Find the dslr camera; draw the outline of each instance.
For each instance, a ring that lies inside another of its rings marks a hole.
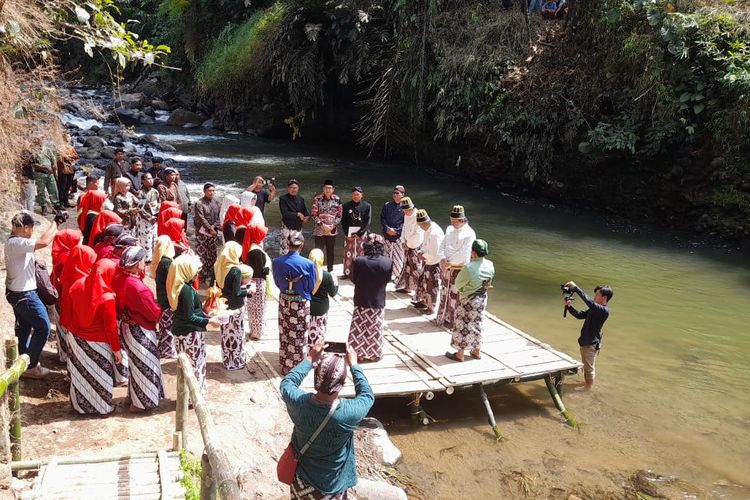
[[[572,296],[575,294],[575,289],[571,287],[567,287],[565,284],[561,284],[560,287],[566,301],[572,301],[576,298]],[[567,307],[564,307],[563,317],[565,318],[567,315]]]
[[[63,208],[59,207],[55,209],[54,223],[55,222],[58,226],[66,223],[70,215]]]

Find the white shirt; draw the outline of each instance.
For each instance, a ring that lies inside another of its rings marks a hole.
[[[34,251],[36,240],[30,238],[12,237],[7,240],[4,248],[6,271],[6,289],[13,292],[23,292],[37,289],[35,273],[35,260]]]
[[[467,223],[457,230],[451,225],[446,230],[444,238],[440,248],[440,257],[446,259],[450,265],[457,266],[462,266],[468,263],[471,257],[471,248],[476,236],[474,230]]]
[[[425,259],[425,264],[431,266],[439,263],[441,259],[439,254],[440,252],[440,247],[444,238],[444,233],[440,226],[433,221],[431,221],[429,230],[425,231],[424,236],[424,241],[421,248],[421,252]]]
[[[412,215],[404,214],[404,222],[402,230],[401,239],[411,249],[416,249],[421,245],[424,237],[424,232],[418,225],[416,218],[416,209]]]

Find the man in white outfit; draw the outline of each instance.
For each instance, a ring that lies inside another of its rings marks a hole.
[[[396,292],[409,294],[416,291],[419,278],[422,272],[423,263],[419,256],[418,251],[423,242],[424,232],[419,226],[417,222],[417,210],[410,197],[405,197],[401,200],[401,204],[404,215],[404,222],[402,232],[399,241],[404,247],[405,262],[404,267],[396,284]]]
[[[439,253],[442,276],[442,294],[436,318],[436,323],[451,329],[453,325],[455,310],[458,304],[458,292],[455,286],[456,277],[460,271],[471,259],[471,248],[476,236],[475,232],[469,225],[463,206],[455,205],[452,210],[450,216],[451,226],[447,228]]]
[[[445,234],[438,224],[431,220],[426,210],[417,210],[416,219],[417,223],[424,233],[423,242],[418,253],[423,265],[423,271],[419,277],[415,299],[412,304],[415,308],[420,309],[427,314],[433,314],[437,305],[440,291],[441,278],[440,259],[439,252]]]

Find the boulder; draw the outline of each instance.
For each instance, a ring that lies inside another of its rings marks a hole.
[[[143,113],[141,113],[139,117],[141,124],[153,124],[157,123],[157,122],[154,118]]]
[[[187,110],[183,108],[178,108],[172,113],[167,121],[167,125],[182,126],[189,124],[195,124],[195,126],[199,126],[204,120],[201,116],[193,112]]]
[[[388,466],[393,466],[401,459],[401,452],[391,441],[383,425],[376,418],[364,418],[357,429],[358,437],[366,443],[368,447],[383,465]]]
[[[175,147],[170,144],[166,143],[160,143],[157,148],[162,151],[167,152],[175,152],[177,151]]]
[[[160,144],[160,142],[156,135],[151,134],[147,134],[142,136],[138,139],[138,143],[143,144],[148,144],[156,146]]]
[[[87,148],[79,152],[80,157],[87,159],[99,159],[102,155],[102,150],[91,148]]]
[[[213,129],[215,128],[213,117],[203,122],[201,125],[202,128]]]
[[[150,101],[150,106],[155,109],[158,110],[168,111],[170,109],[169,106],[164,100],[160,99],[154,99]]]
[[[375,481],[358,477],[358,484],[351,489],[355,497],[360,500],[407,500],[407,496],[403,489],[381,481]]]
[[[129,126],[135,126],[141,124],[140,116],[140,112],[135,109],[129,109],[121,107],[115,109],[114,112],[116,119],[124,125]]]
[[[147,101],[146,95],[142,93],[125,93],[115,97],[115,103],[124,108],[132,109],[136,109],[142,107]]]
[[[100,153],[101,158],[112,159],[114,159],[115,155],[115,147],[111,146],[107,146],[101,150],[101,155]]]
[[[148,115],[146,116],[154,117],[155,115],[155,111],[153,107],[151,106],[144,106],[142,110],[143,114]]]
[[[96,148],[100,149],[107,146],[107,140],[101,137],[97,136],[89,136],[84,141],[84,146],[88,148]]]

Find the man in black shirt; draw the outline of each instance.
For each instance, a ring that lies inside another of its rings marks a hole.
[[[344,204],[341,223],[345,239],[344,249],[343,278],[350,279],[353,261],[357,257],[363,254],[363,238],[369,231],[371,216],[371,205],[363,199],[364,195],[362,187],[356,186],[352,188],[351,197],[351,201]]]
[[[305,204],[304,198],[299,193],[299,182],[295,179],[291,179],[287,185],[287,193],[279,198],[279,204],[282,220],[280,255],[286,255],[288,252],[288,238],[291,231],[302,231],[303,225],[308,219],[310,214]]]
[[[122,174],[123,176],[131,181],[131,186],[130,191],[137,197],[140,190],[142,186],[142,162],[141,158],[136,156],[130,159],[130,169]]]
[[[578,311],[572,305],[572,300],[566,296],[565,303],[566,310],[573,316],[584,321],[578,340],[582,359],[584,366],[585,387],[588,391],[593,387],[595,376],[595,364],[602,338],[601,330],[609,315],[608,304],[613,295],[612,289],[607,285],[600,285],[595,288],[595,295],[593,299],[586,295],[574,282],[570,281],[565,286],[574,290],[589,308],[584,311]]]
[[[255,194],[256,196],[255,206],[259,208],[262,215],[264,213],[265,204],[274,200],[276,196],[276,186],[271,182],[267,183],[261,175],[254,178],[253,183],[246,190]]]

